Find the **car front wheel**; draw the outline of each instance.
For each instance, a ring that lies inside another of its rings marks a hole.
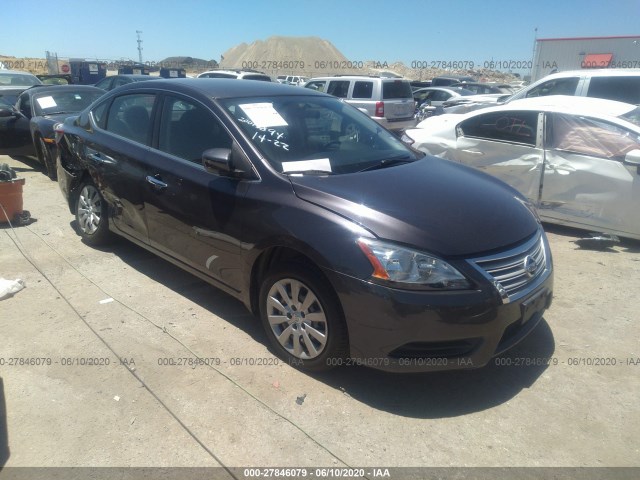
[[[93,183],[88,182],[81,185],[76,201],[75,212],[79,232],[84,241],[93,246],[105,244],[109,240],[110,234],[108,227],[108,213],[107,205],[105,201],[97,188]]]
[[[326,371],[342,363],[348,352],[348,337],[346,327],[337,297],[326,281],[318,274],[300,265],[292,264],[284,266],[267,275],[262,285],[260,296],[260,311],[262,322],[271,343],[279,356],[295,367],[314,372]]]

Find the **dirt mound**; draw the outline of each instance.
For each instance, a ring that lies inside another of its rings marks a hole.
[[[327,64],[340,65],[347,63],[347,59],[330,41],[317,37],[295,37],[273,36],[265,40],[258,40],[250,44],[242,43],[228,50],[223,54],[220,64],[221,68],[250,68],[263,71],[268,74],[272,75],[292,73],[299,74],[312,74],[328,73]]]

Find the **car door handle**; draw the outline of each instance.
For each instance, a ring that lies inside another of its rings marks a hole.
[[[163,190],[167,188],[168,184],[157,178],[152,176],[147,176],[145,180],[155,188],[153,189],[159,190]]]
[[[484,155],[484,153],[480,151],[471,150],[465,149],[460,150],[465,153],[467,153],[480,156]]]
[[[87,154],[87,158],[97,163],[108,164],[115,164],[116,162],[113,158],[102,154],[98,152],[94,153]]]

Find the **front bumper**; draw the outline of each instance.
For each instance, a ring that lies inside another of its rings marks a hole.
[[[542,319],[544,311],[550,306],[553,294],[553,272],[550,259],[546,271],[537,280],[534,286],[516,300],[506,303],[491,283],[485,283],[479,290],[440,292],[399,290],[333,272],[328,273],[341,301],[349,333],[350,347],[350,358],[330,360],[337,365],[361,365],[392,372],[418,372],[478,368],[484,366],[495,356],[514,346],[534,329]]]

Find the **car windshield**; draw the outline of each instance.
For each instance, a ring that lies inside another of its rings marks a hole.
[[[336,174],[352,173],[373,167],[378,164],[391,165],[390,160],[411,161],[422,156],[407,147],[396,137],[359,110],[335,98],[308,96],[282,96],[284,97],[227,99],[220,101],[254,145],[277,171],[286,173],[325,172]]]
[[[57,114],[58,113],[73,113],[82,111],[95,100],[101,96],[103,92],[73,91],[64,91],[54,92],[50,91],[38,96],[34,99],[35,112],[37,116]]]
[[[0,86],[28,86],[39,85],[41,82],[35,76],[26,74],[14,74],[0,73]]]
[[[619,117],[634,124],[638,126],[640,126],[640,107],[636,107],[636,108],[624,114]]]

